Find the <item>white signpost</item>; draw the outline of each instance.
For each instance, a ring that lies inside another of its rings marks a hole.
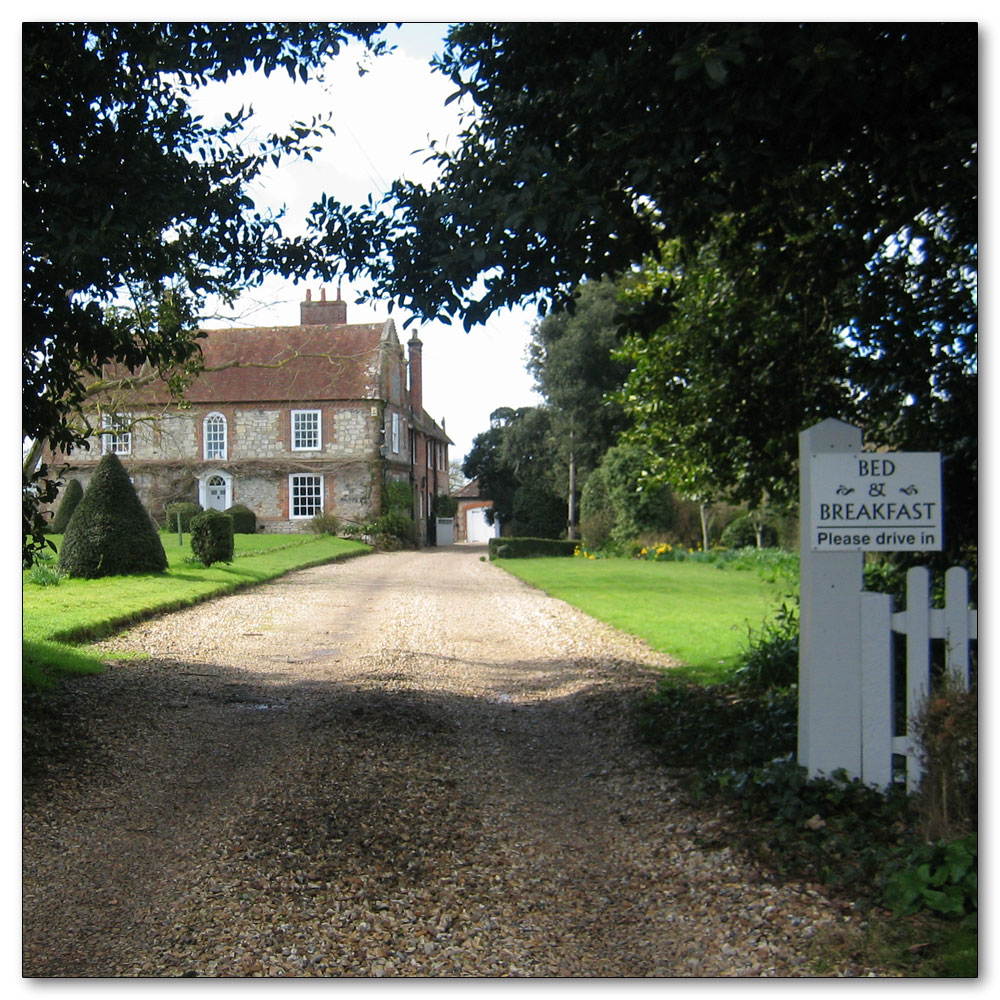
[[[943,540],[940,457],[937,453],[863,453],[860,429],[836,420],[826,420],[800,433],[800,637],[798,761],[814,776],[843,769],[852,777],[862,776],[861,701],[861,628],[860,615],[864,551],[941,551]]]

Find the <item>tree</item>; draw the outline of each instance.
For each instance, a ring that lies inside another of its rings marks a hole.
[[[165,375],[180,390],[185,366],[198,366],[196,326],[208,295],[230,298],[268,273],[307,273],[311,257],[305,242],[283,238],[278,219],[257,213],[248,190],[263,168],[288,155],[309,156],[329,124],[326,120],[292,123],[287,134],[248,140],[241,135],[253,112],[246,107],[233,111],[222,126],[213,128],[192,114],[188,99],[195,88],[254,68],[269,74],[278,68],[304,81],[353,38],[381,52],[378,24],[270,23],[90,23],[30,22],[24,24],[22,74],[23,310],[22,314],[23,436],[64,451],[83,446],[87,431],[77,423],[88,381],[110,362]],[[38,504],[55,498],[55,486],[46,469],[29,464],[24,474],[24,554],[28,563],[41,543]]]
[[[625,337],[621,357],[633,365],[621,397],[632,424],[624,438],[651,450],[650,479],[664,478],[685,496],[704,505],[715,500],[783,509],[797,498],[798,432],[830,415],[863,426],[868,445],[915,451],[941,451],[944,455],[950,558],[960,558],[977,536],[976,496],[976,364],[963,342],[975,333],[975,289],[966,289],[966,321],[952,328],[925,302],[922,316],[906,288],[921,287],[924,256],[917,245],[872,267],[882,288],[880,298],[908,318],[893,326],[883,319],[880,339],[872,337],[875,321],[851,324],[830,337],[824,307],[808,295],[774,289],[749,248],[738,264],[724,252],[729,235],[720,223],[718,240],[704,243],[696,254],[682,255],[674,242],[625,281],[624,299],[645,303],[665,293],[673,304],[666,321],[652,333]],[[950,247],[956,258],[955,274],[963,273],[965,249]],[[946,234],[938,237],[938,256],[948,253]],[[895,282],[875,271],[900,271]],[[859,327],[867,331],[868,342],[859,347]]]
[[[565,479],[565,465],[560,468],[551,434],[551,415],[546,407],[504,408],[491,413],[491,428],[477,436],[463,466],[466,476],[479,482],[480,495],[492,499],[494,505],[485,512],[490,524],[498,517],[514,534],[540,537],[558,537],[566,527],[567,504],[561,486]]]
[[[449,494],[455,494],[466,485],[467,481],[462,465],[462,462],[456,459],[449,460]]]
[[[621,390],[629,365],[612,354],[620,345],[615,319],[619,292],[613,282],[606,280],[601,282],[584,282],[577,290],[572,311],[564,308],[551,312],[533,326],[527,366],[549,408],[558,451],[568,469],[568,483],[564,485],[570,508],[570,537],[575,537],[577,491],[589,472],[599,464],[603,455],[615,442],[627,423],[620,403],[614,395]]]
[[[673,527],[675,520],[675,510],[672,493],[668,484],[662,481],[649,481],[645,475],[649,465],[649,456],[639,447],[625,444],[613,447],[605,455],[601,465],[608,505],[615,520],[608,539],[612,544],[622,550],[644,533],[665,533]]]
[[[630,367],[625,360],[612,355],[621,346],[616,321],[619,291],[613,281],[585,281],[576,291],[573,310],[561,309],[550,313],[533,326],[527,365],[539,391],[552,411],[553,421],[568,449],[569,431],[573,432],[573,449],[579,469],[584,474],[597,465],[608,448],[612,446],[626,423],[620,403],[614,396],[623,386]]]
[[[312,211],[318,239],[374,279],[374,295],[388,296],[424,318],[455,317],[471,329],[501,307],[536,297],[543,312],[552,302],[569,302],[580,280],[627,274],[671,243],[679,266],[696,271],[708,247],[732,286],[726,296],[737,315],[720,319],[715,338],[733,364],[728,374],[744,420],[783,399],[793,358],[803,370],[796,394],[803,409],[784,406],[783,425],[807,426],[815,408],[835,396],[832,417],[847,408],[864,414],[873,444],[945,451],[952,508],[975,510],[976,476],[978,59],[976,24],[770,23],[534,23],[457,25],[436,64],[470,107],[457,148],[431,145],[441,174],[428,186],[398,181],[380,204],[351,209],[324,197]],[[666,282],[629,317],[630,331],[646,336],[673,321],[676,287]],[[780,435],[764,448],[773,469],[788,449]],[[807,370],[803,343],[820,355],[815,374]],[[756,311],[751,296],[763,291],[766,297]],[[746,483],[757,497],[764,483]]]
[[[58,566],[70,576],[88,578],[139,573],[164,572],[167,564],[165,553],[157,531],[141,502],[120,459],[115,454],[108,454],[101,459],[67,527],[59,553]]]
[[[430,186],[397,181],[381,204],[352,209],[325,197],[314,208],[315,229],[337,251],[369,245],[371,253],[351,255],[353,268],[373,274],[378,290],[423,316],[459,317],[469,329],[497,309],[535,295],[568,301],[580,280],[624,273],[669,237],[696,244],[713,230],[720,211],[740,216],[742,245],[762,240],[776,275],[794,276],[808,260],[827,288],[860,275],[890,236],[941,209],[975,243],[977,90],[976,25],[897,24],[524,23],[454,25],[435,68],[449,77],[469,107],[458,148],[430,146],[441,173]]]

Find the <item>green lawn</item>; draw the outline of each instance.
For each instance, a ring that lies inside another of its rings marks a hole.
[[[690,676],[707,681],[721,679],[731,670],[747,641],[749,628],[758,629],[776,610],[789,586],[754,570],[740,569],[732,565],[697,562],[655,562],[633,559],[534,558],[498,560],[494,565],[599,619],[645,640],[654,648],[671,655],[690,667]]]
[[[23,668],[24,682],[30,686],[44,685],[54,673],[99,671],[99,662],[71,644],[107,635],[142,618],[192,605],[196,602],[270,580],[292,570],[368,552],[369,547],[359,542],[318,535],[236,535],[234,562],[206,567],[192,557],[189,534],[179,546],[176,533],[162,533],[161,537],[168,560],[168,570],[162,574],[144,574],[88,580],[63,578],[57,585],[42,586],[32,581],[32,572],[24,572],[22,592]],[[57,546],[62,539],[52,536]]]

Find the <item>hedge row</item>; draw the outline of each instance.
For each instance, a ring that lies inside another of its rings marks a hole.
[[[502,537],[489,539],[489,559],[506,558],[556,557],[573,556],[579,545],[578,541],[562,539],[530,538]]]

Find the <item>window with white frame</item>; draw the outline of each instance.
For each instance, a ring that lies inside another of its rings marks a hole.
[[[400,431],[400,417],[398,413],[392,412],[391,439],[392,449],[393,453],[398,454],[400,449],[399,445]]]
[[[321,448],[321,410],[294,410],[291,412],[292,428],[291,433],[293,450],[317,450]]]
[[[102,454],[131,455],[132,436],[131,431],[131,415],[122,413],[112,414],[104,413],[102,417],[102,427],[106,430],[102,435]]]
[[[323,476],[308,474],[291,474],[289,481],[289,514],[291,518],[310,518],[323,511],[324,502],[323,493]]]
[[[205,460],[225,460],[227,456],[227,422],[225,416],[219,413],[210,413],[205,418],[203,424],[204,456]]]

